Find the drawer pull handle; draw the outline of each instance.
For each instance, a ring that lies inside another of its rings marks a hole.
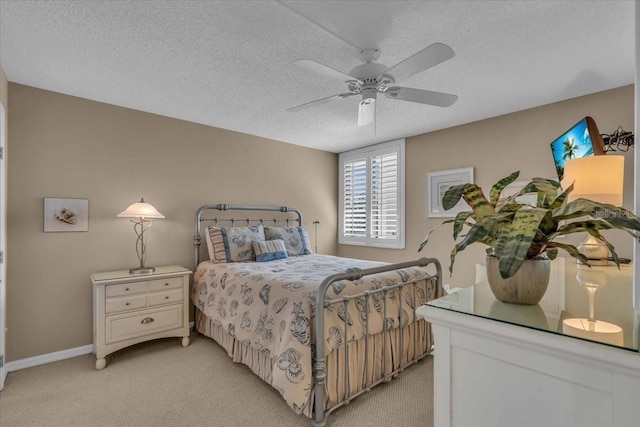
[[[128,302],[126,302],[125,305],[128,306],[131,304]]]
[[[169,296],[165,296],[165,300],[168,300],[169,298]]]
[[[128,287],[124,290],[126,291],[129,291],[130,289]]]
[[[141,324],[148,324],[154,322],[154,319],[150,317],[145,317],[147,318],[142,319]]]
[[[165,286],[169,286],[169,285],[168,281],[166,284],[165,282]]]

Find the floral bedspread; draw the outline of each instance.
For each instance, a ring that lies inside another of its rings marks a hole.
[[[221,325],[225,331],[237,340],[247,342],[255,349],[262,352],[274,362],[271,385],[279,391],[291,408],[299,414],[308,401],[312,383],[313,334],[316,296],[319,283],[329,275],[343,272],[350,267],[368,268],[384,265],[384,263],[313,254],[266,262],[216,263],[207,261],[200,264],[194,277],[192,300],[201,312]],[[341,303],[330,307],[325,318],[326,353],[364,335],[366,318],[370,335],[381,331],[383,327],[383,296],[378,294],[366,303],[364,297],[355,298],[345,305]],[[331,299],[360,293],[369,288],[377,289],[395,283],[421,279],[426,270],[416,267],[364,277],[355,281],[337,281],[327,290],[327,297]],[[403,326],[414,320],[414,310],[416,305],[434,297],[432,289],[428,296],[427,287],[423,281],[415,291],[390,291],[387,295],[387,313],[385,321],[388,328],[398,327],[401,321]],[[348,336],[344,336],[344,321],[349,325]]]

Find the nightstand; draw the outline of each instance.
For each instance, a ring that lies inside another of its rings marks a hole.
[[[100,370],[106,367],[106,356],[116,351],[134,344],[154,339],[168,337],[182,337],[182,346],[189,346],[189,276],[192,272],[180,266],[165,266],[156,268],[155,272],[150,274],[130,274],[128,270],[116,271],[90,274],[93,290],[93,330],[94,352],[96,356],[96,369]]]

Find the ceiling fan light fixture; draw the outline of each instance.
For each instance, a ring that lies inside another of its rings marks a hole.
[[[377,95],[377,90],[374,88],[367,88],[362,91],[363,98],[361,102],[365,105],[367,105],[376,101]]]
[[[376,101],[375,97],[365,98],[359,102],[359,106],[357,124],[359,127],[366,126],[373,124],[375,121]]]

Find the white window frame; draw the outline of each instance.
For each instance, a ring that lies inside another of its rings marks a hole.
[[[405,138],[395,140],[339,154],[339,216],[338,220],[339,230],[338,243],[346,245],[354,245],[393,249],[405,249]],[[370,233],[371,195],[371,160],[373,156],[384,154],[396,151],[398,155],[398,180],[399,184],[398,195],[398,235],[396,239],[387,239],[371,238]],[[345,236],[344,231],[344,169],[345,163],[366,157],[367,169],[366,231],[365,237]]]

